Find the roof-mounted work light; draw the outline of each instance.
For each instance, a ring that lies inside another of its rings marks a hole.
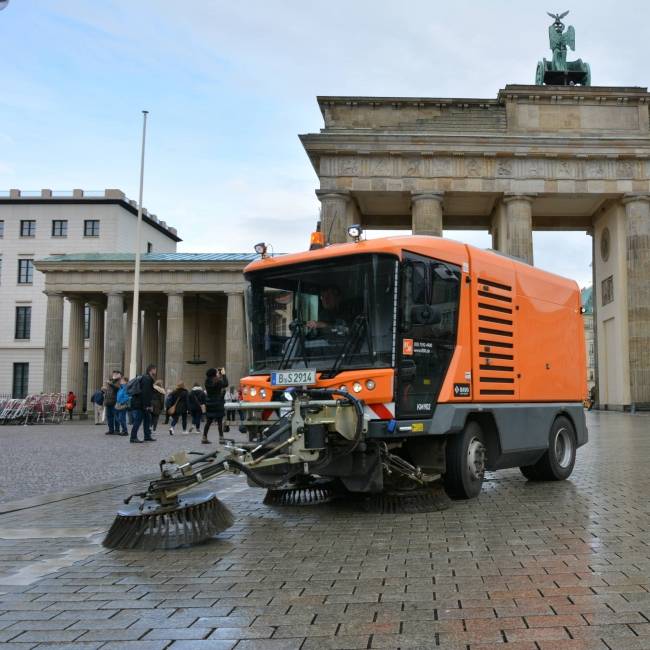
[[[363,233],[363,228],[358,223],[353,225],[349,226],[347,230],[348,234],[355,242],[359,241]]]
[[[267,257],[267,244],[263,242],[262,242],[255,244],[254,248],[255,252],[261,256],[263,258]]]

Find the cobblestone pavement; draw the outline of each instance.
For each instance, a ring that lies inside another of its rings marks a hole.
[[[135,445],[129,443],[129,437],[103,435],[107,426],[75,421],[56,425],[0,426],[0,448],[2,452],[0,479],[0,503],[13,500],[86,486],[96,485],[154,472],[160,459],[179,449],[211,449],[200,444],[201,435],[195,433],[185,436],[180,433],[180,423],[176,429],[176,434],[171,437],[163,423],[159,425],[155,443]],[[219,436],[214,424],[209,433],[210,439],[214,441]],[[228,436],[240,440],[245,439],[232,428]]]
[[[448,511],[423,515],[365,515],[337,505],[282,510],[262,506],[263,492],[249,488],[238,476],[215,481],[216,488],[238,517],[235,526],[208,543],[190,549],[147,553],[104,550],[98,543],[127,489],[123,486],[0,515],[0,644],[7,648],[199,649],[294,650],[383,648],[558,649],[650,649],[650,472],[650,417],[606,413],[589,415],[591,443],[581,450],[571,481],[549,484],[530,484],[514,469],[490,475],[478,500],[454,503]]]

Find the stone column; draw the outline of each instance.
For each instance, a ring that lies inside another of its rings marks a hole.
[[[48,393],[61,393],[62,361],[64,300],[61,292],[46,291],[47,299],[47,306],[45,330],[43,392]]]
[[[506,208],[505,221],[506,230],[505,237],[505,249],[501,251],[512,256],[517,257],[532,265],[533,261],[532,218],[532,207],[533,195],[513,194],[506,194],[503,199]]]
[[[102,302],[96,301],[90,301],[90,326],[89,349],[88,376],[89,390],[88,388],[89,397],[102,385],[105,380],[103,372],[104,350],[104,306]],[[89,399],[88,403],[91,404]]]
[[[321,228],[326,243],[344,243],[348,241],[347,230],[348,226],[352,225],[351,212],[349,209],[350,199],[349,192],[343,191],[316,190],[317,196],[321,202]]]
[[[412,235],[425,235],[442,237],[443,231],[443,216],[442,207],[444,195],[442,192],[412,192]]]
[[[647,408],[650,404],[650,194],[627,194],[623,199],[626,216],[627,303],[628,317],[630,385],[631,402],[633,406]]]
[[[184,319],[183,296],[182,292],[168,293],[167,308],[166,333],[165,360],[165,382],[167,387],[174,387],[177,382],[183,379],[182,375],[184,366]]]
[[[142,330],[142,370],[144,371],[149,364],[158,364],[158,315],[156,310],[150,306],[144,309],[144,318]]]
[[[68,351],[67,391],[72,390],[76,394],[78,406],[81,406],[84,390],[83,379],[84,357],[84,301],[82,297],[68,297],[70,305],[69,336]]]
[[[229,381],[232,385],[238,385],[241,378],[247,374],[246,361],[246,353],[244,307],[244,300],[243,293],[228,293],[226,324],[226,361],[225,363],[226,371]]]
[[[106,328],[103,378],[107,379],[110,375],[112,371],[117,370],[123,371],[124,367],[124,297],[122,292],[112,292],[108,294],[106,316]]]
[[[163,381],[163,384],[166,385],[165,380],[166,352],[166,342],[167,320],[167,316],[166,312],[162,312],[159,314],[158,327],[158,346],[157,357],[158,369],[157,378]]]

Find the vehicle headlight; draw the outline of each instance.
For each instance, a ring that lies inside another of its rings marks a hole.
[[[249,393],[251,397],[255,397],[257,394],[257,390],[255,387],[251,387]]]
[[[260,394],[261,398],[265,399],[267,395],[267,392],[265,388],[261,388],[263,389],[260,389]]]
[[[374,390],[374,389],[376,385],[374,380],[370,379],[368,380],[366,380],[365,385],[368,390]]]
[[[360,382],[356,381],[358,382],[354,382],[352,388],[355,393],[359,393],[361,392],[363,388]]]
[[[343,392],[347,392],[348,390],[347,386],[345,385],[341,385],[339,388],[339,390]]]

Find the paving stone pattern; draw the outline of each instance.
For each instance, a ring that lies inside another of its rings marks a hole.
[[[125,492],[121,487],[0,515],[0,606],[0,646],[8,648],[63,648],[293,650],[384,648],[510,649],[515,650],[650,649],[650,472],[650,417],[604,413],[589,415],[591,443],[582,449],[571,481],[549,484],[530,484],[514,469],[490,475],[478,500],[454,503],[446,512],[421,515],[370,515],[339,505],[289,509],[264,507],[263,492],[249,488],[238,476],[215,481],[215,487],[237,515],[237,525],[210,542],[190,549],[162,552],[107,551],[97,544],[97,530],[107,527]],[[57,571],[23,585],[10,582],[46,559],[62,563]],[[73,561],[77,552],[89,553],[83,560]],[[54,539],[42,536],[50,528]]]

